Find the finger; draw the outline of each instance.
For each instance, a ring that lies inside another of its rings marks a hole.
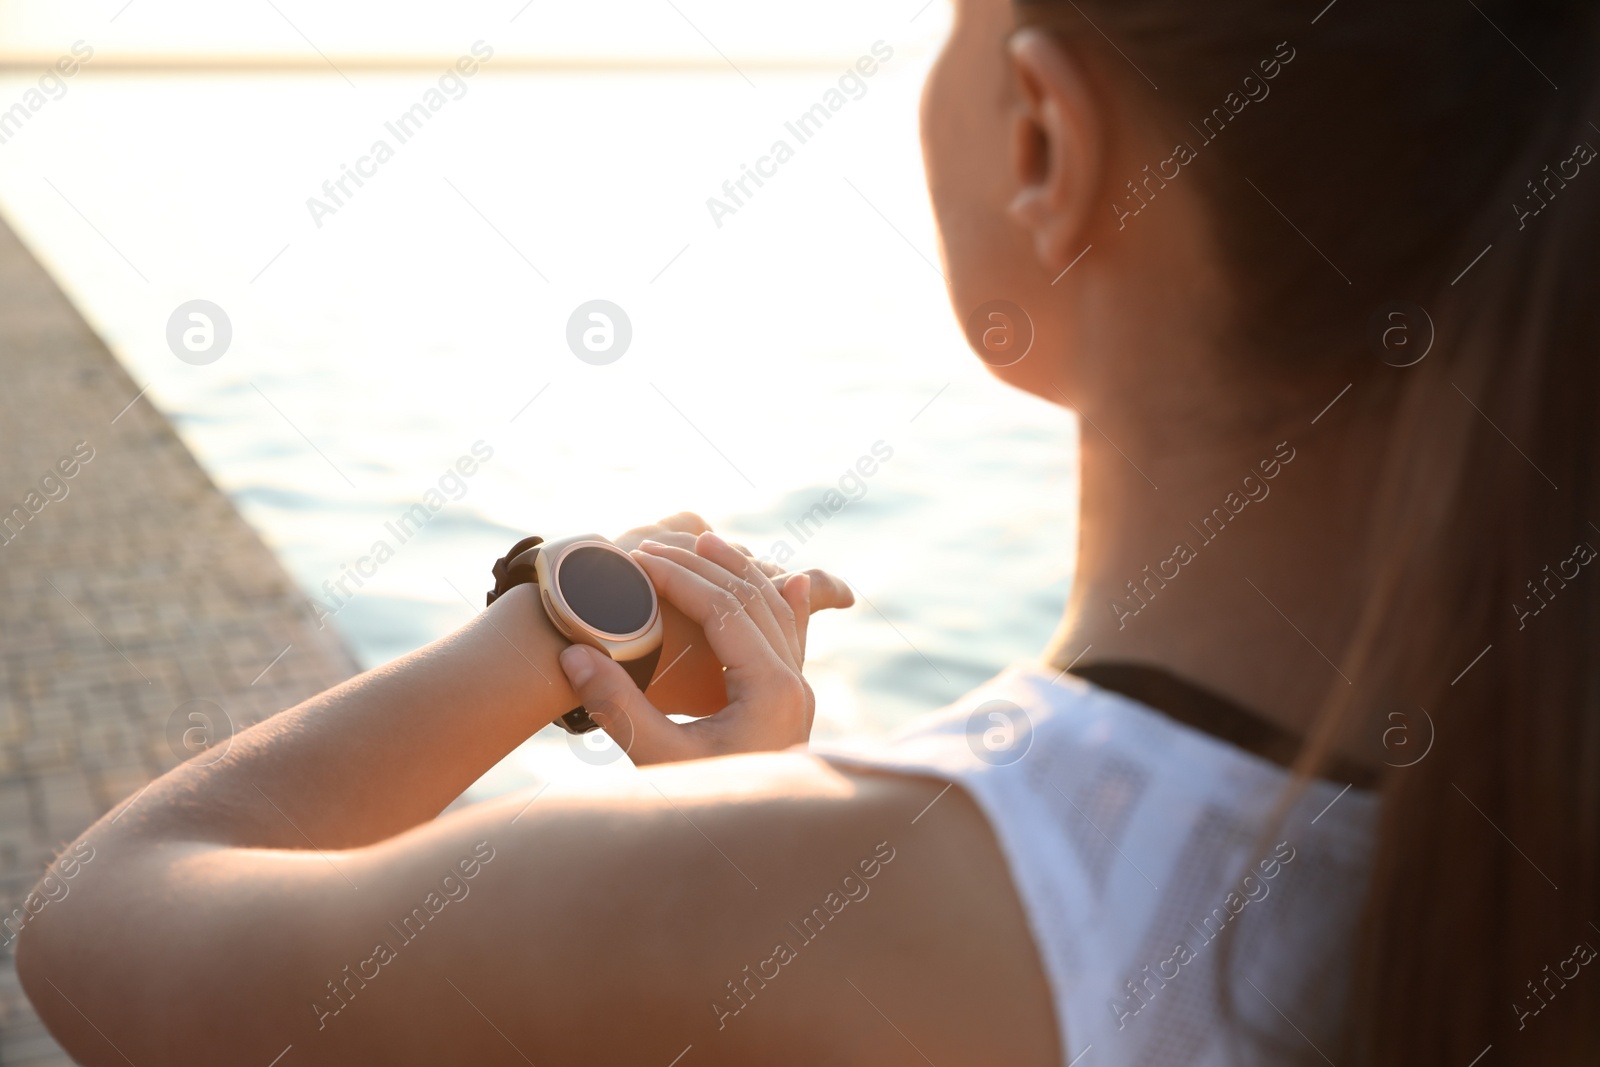
[[[663,530],[668,531],[688,534],[694,536],[710,530],[712,526],[696,513],[689,511],[683,511],[662,519],[656,525]]]
[[[800,680],[803,704],[803,710],[804,736],[809,739],[814,723],[815,711],[815,695],[809,683],[801,676]]]
[[[832,608],[837,609],[847,608],[853,605],[855,601],[854,595],[848,584],[841,579],[822,569],[811,569],[805,572],[811,578],[810,601],[810,610],[814,612]]]
[[[731,692],[735,683],[746,684],[763,676],[791,675],[795,673],[773,642],[756,623],[737,595],[677,561],[683,556],[709,567],[720,569],[696,556],[663,546],[655,552],[639,551],[633,555],[646,570],[659,594],[700,626],[717,658],[727,669],[726,675]]]
[[[684,532],[665,531],[658,529],[654,529],[645,537],[640,540],[640,544],[647,540],[651,540],[687,550],[692,551],[697,541],[696,535]],[[633,547],[638,547],[637,543]]]
[[[710,531],[697,538],[696,553],[722,566],[758,589],[791,650],[794,665],[798,668],[802,655],[793,606],[783,597],[771,578],[748,557]]]
[[[625,550],[636,549],[644,540],[655,540],[665,543],[692,549],[697,536],[691,533],[666,530],[657,525],[634,528],[615,539],[614,543]]]
[[[605,654],[591,647],[575,644],[562,651],[559,660],[563,672],[592,718],[639,764],[661,762],[676,758],[674,754],[683,744],[683,739],[676,736],[677,725],[655,708],[622,667]]]
[[[692,548],[698,534],[712,531],[710,524],[696,513],[685,511],[662,519],[653,524],[631,528],[615,540],[616,544],[630,550],[637,547],[643,540],[651,539],[681,547]],[[757,561],[757,565],[771,578],[783,573],[782,566],[766,561]],[[744,544],[730,541],[729,545],[746,556],[755,559],[754,553]]]
[[[811,591],[811,576],[803,573],[786,576],[781,589],[781,596],[789,605],[795,617],[797,636],[799,647],[799,661],[803,667],[810,611]]]
[[[704,579],[736,596],[748,614],[785,663],[798,671],[798,646],[792,639],[792,621],[788,631],[776,616],[772,605],[758,584],[771,585],[770,580],[758,572],[749,580],[732,572],[722,565],[698,554],[648,541],[641,545],[641,552],[664,556],[687,568]],[[786,614],[791,614],[789,607],[774,595],[779,610]],[[746,558],[728,549],[725,557],[742,561]]]

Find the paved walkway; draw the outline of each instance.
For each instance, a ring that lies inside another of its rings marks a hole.
[[[0,223],[0,907],[10,915],[56,853],[101,815],[122,806],[152,778],[179,763],[185,728],[219,724],[218,708],[240,729],[354,674],[354,663],[331,630],[320,631],[284,570],[149,403],[136,385],[8,228]],[[17,984],[9,950],[0,949],[0,1065],[71,1063],[47,1035]],[[77,877],[115,877],[90,865]]]

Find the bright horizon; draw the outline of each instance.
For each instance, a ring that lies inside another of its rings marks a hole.
[[[23,0],[0,7],[0,61],[15,69],[51,59],[82,39],[104,66],[159,59],[190,60],[219,56],[278,61],[294,66],[347,59],[360,63],[453,56],[478,39],[486,40],[505,58],[612,61],[645,58],[697,66],[788,65],[853,57],[886,33],[917,51],[939,42],[948,25],[949,0],[815,0],[799,18],[794,8],[775,9],[731,0],[614,0],[603,7],[553,3],[548,0],[476,0],[448,9],[418,0],[352,0],[336,5],[317,5],[304,0],[253,0],[224,7],[199,0],[92,0],[67,10],[43,0]]]

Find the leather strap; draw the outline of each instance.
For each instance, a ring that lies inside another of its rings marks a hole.
[[[637,659],[619,662],[641,691],[645,690],[653,677],[663,649],[659,646],[646,655]],[[586,707],[579,706],[561,717],[558,721],[569,733],[584,734],[600,728],[598,724],[589,716]]]
[[[487,595],[487,605],[491,605],[511,588],[524,584],[537,584],[537,573],[535,567],[536,549],[545,542],[541,536],[531,536],[518,541],[506,555],[495,562],[493,569],[495,584]],[[642,692],[652,679],[660,659],[661,649],[660,645],[642,658],[619,662]],[[581,704],[555,721],[571,734],[583,734],[600,728]]]
[[[530,536],[517,542],[505,556],[497,560],[493,566],[494,586],[487,595],[486,606],[492,605],[497,599],[512,587],[523,584],[537,584],[532,550],[545,542],[541,536]]]

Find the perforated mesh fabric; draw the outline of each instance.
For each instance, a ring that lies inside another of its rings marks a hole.
[[[1125,697],[1030,664],[1020,664],[938,712],[922,718],[889,742],[816,745],[815,753],[837,762],[939,777],[966,788],[990,821],[1030,924],[1055,1003],[1065,1063],[1092,1045],[1094,1067],[1155,1067],[1325,1063],[1342,1027],[1351,940],[1366,882],[1377,797],[1325,781],[1312,784],[1265,845],[1260,835],[1290,779],[1287,771]],[[983,742],[997,700],[1020,709],[1027,750],[1017,759],[990,751]],[[1228,940],[1232,959],[1226,980],[1220,968]]]

